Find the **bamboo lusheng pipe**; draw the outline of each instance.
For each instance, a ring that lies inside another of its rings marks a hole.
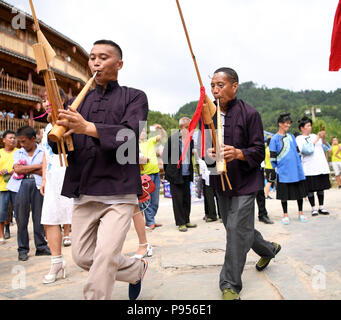
[[[216,112],[216,106],[206,94],[205,103],[202,110],[202,117],[205,125],[207,125],[211,131],[213,146],[215,150],[217,150],[216,135],[216,131],[213,122],[213,117]],[[199,70],[195,55],[194,54],[189,36],[179,0],[176,0],[177,5],[180,16],[183,26],[188,44],[192,57],[195,67],[200,86],[203,87],[203,82]],[[225,169],[224,175],[228,183],[230,190],[233,190],[229,180],[226,170]],[[225,192],[225,188],[223,178],[223,174],[221,174],[222,187]]]
[[[177,5],[182,23],[190,51],[195,67],[200,86],[201,87],[203,87],[203,84],[201,76],[199,70],[195,55],[194,54],[189,36],[184,18],[180,4],[178,0],[176,0]],[[210,118],[212,122],[212,118],[216,112],[216,108],[214,104],[208,96],[206,94],[205,100],[206,106],[203,107],[208,109],[209,110],[205,110],[206,114],[210,114],[211,116]],[[206,125],[210,125],[210,121],[208,117],[202,117],[204,118],[204,122]],[[205,122],[205,118],[206,120],[208,122]],[[203,112],[204,114],[204,109]]]
[[[59,88],[58,88],[54,74],[52,71],[45,71],[47,70],[43,71],[44,75],[44,81],[46,86],[46,90],[49,102],[51,103],[51,107],[52,111],[51,113],[52,117],[52,124],[55,124],[57,120],[58,115],[57,110],[63,106],[61,97],[60,96]],[[63,166],[63,162],[62,159],[61,154],[63,154],[64,162],[67,167],[68,163],[67,159],[64,145],[64,141],[61,141],[57,144],[60,163],[61,166]],[[71,143],[72,145],[72,140]]]
[[[222,186],[223,191],[225,191],[225,186],[223,177],[225,176],[226,180],[231,191],[232,187],[230,183],[229,179],[227,175],[227,170],[226,161],[225,159],[221,157],[221,145],[223,145],[223,131],[221,117],[221,113],[220,102],[218,98],[217,101],[217,132],[216,153],[217,159],[216,164],[217,172],[220,174]]]
[[[39,23],[37,19],[35,11],[32,0],[29,0],[30,5],[37,34],[38,43],[34,44],[33,47],[37,65],[37,71],[38,73],[42,72],[44,80],[46,91],[48,99],[51,104],[52,116],[52,124],[56,123],[58,116],[58,109],[62,108],[63,105],[56,79],[56,78],[52,70],[50,69],[49,64],[56,54],[40,29]],[[60,165],[63,166],[62,154],[63,154],[65,166],[69,166],[68,165],[65,148],[63,139],[57,143]],[[71,137],[68,137],[65,141],[67,145],[73,148],[73,145]]]
[[[220,174],[226,171],[226,164],[224,159],[221,155],[221,146],[223,143],[223,134],[221,118],[221,111],[219,101],[219,99],[217,99],[217,137],[216,152],[216,156],[217,160],[216,162],[217,172]]]
[[[45,37],[40,28],[40,26],[37,18],[36,15],[32,0],[29,0],[30,5],[34,22],[38,39],[38,43],[42,44],[42,45],[44,49],[47,62],[48,63],[52,62],[51,61],[56,55],[55,51],[53,49]]]
[[[93,76],[87,83],[82,90],[78,95],[74,101],[71,106],[74,110],[77,110],[79,106],[92,86],[96,76],[97,76],[97,71]],[[48,137],[51,141],[56,142],[60,141],[63,137],[63,136],[68,129],[64,126],[54,125],[48,136]],[[72,150],[68,149],[70,150],[68,151],[74,151]]]

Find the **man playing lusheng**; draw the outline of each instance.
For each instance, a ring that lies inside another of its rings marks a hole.
[[[96,79],[97,86],[95,90],[90,91],[78,109],[60,110],[59,125],[64,125],[70,129],[65,135],[73,134],[74,152],[69,153],[68,161],[69,165],[66,171],[62,194],[70,198],[74,198],[74,209],[72,217],[73,257],[76,263],[82,268],[89,271],[87,283],[84,288],[84,299],[111,299],[115,280],[129,282],[129,299],[136,299],[140,292],[142,279],[147,267],[147,261],[122,257],[121,252],[125,238],[130,226],[135,207],[138,203],[137,196],[142,194],[140,171],[138,163],[138,138],[140,134],[139,122],[147,120],[148,108],[148,102],[145,93],[139,90],[120,86],[117,80],[119,71],[123,65],[121,48],[114,42],[107,40],[100,40],[95,43],[89,57],[89,66],[92,73],[98,72]],[[125,144],[133,145],[133,156],[130,148],[127,156],[134,159],[129,162],[124,162],[122,149]]]
[[[262,123],[259,113],[253,108],[242,101],[236,98],[239,80],[236,72],[229,68],[220,68],[215,72],[211,82],[211,91],[216,100],[220,101],[224,141],[222,148],[222,154],[227,163],[227,171],[233,190],[226,189],[225,193],[222,189],[220,175],[210,175],[212,186],[216,189],[223,222],[227,232],[225,261],[220,274],[220,288],[223,294],[223,300],[232,300],[239,299],[239,294],[242,288],[241,276],[244,268],[248,251],[252,248],[261,258],[256,265],[256,269],[260,271],[264,269],[280,250],[281,245],[265,241],[260,233],[254,229],[254,213],[256,192],[263,188],[260,165],[265,155],[263,129]],[[211,147],[207,152],[211,158],[215,158],[215,151]],[[216,127],[217,121],[216,114],[213,120]]]

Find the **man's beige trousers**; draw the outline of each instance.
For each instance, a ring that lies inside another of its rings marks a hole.
[[[112,205],[99,202],[88,202],[81,205],[75,205],[72,218],[72,250],[73,258],[77,265],[89,272],[87,282],[84,288],[84,298],[87,300],[107,300],[111,299],[113,289],[115,280],[131,283],[135,283],[141,279],[144,267],[144,263],[139,260],[125,257],[121,255],[122,248],[128,231],[130,227],[135,205],[131,204],[118,204]]]

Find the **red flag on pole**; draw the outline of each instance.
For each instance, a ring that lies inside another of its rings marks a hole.
[[[202,127],[201,134],[202,139],[201,152],[201,156],[204,157],[205,153],[205,135],[204,130],[205,130],[203,121],[202,116],[202,111],[205,100],[206,93],[205,92],[205,88],[202,86],[200,89],[200,98],[198,103],[197,108],[193,116],[188,128],[188,132],[185,138],[184,147],[183,151],[180,157],[180,159],[178,163],[178,167],[180,167],[180,165],[184,160],[186,156],[187,151],[194,134],[195,128],[196,128],[199,121],[201,118],[201,129]]]
[[[331,43],[331,51],[329,65],[329,71],[338,71],[341,67],[341,0],[339,0],[338,6],[336,10],[334,21]]]

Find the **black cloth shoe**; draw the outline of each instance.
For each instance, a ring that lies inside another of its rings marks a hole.
[[[327,210],[323,209],[319,209],[318,212],[320,214],[325,215],[329,215],[329,212]]]
[[[275,223],[271,220],[270,219],[269,217],[265,215],[266,216],[259,217],[259,221],[264,223],[267,224],[273,224]]]
[[[132,300],[136,300],[140,294],[141,293],[142,285],[142,281],[146,272],[148,267],[148,263],[145,259],[141,259],[141,260],[144,264],[144,270],[141,279],[135,284],[129,284],[129,299]]]
[[[4,238],[6,239],[10,239],[10,232],[9,231],[5,231]]]
[[[28,256],[26,252],[19,252],[18,259],[20,261],[26,261],[28,260]]]
[[[47,246],[47,248],[43,250],[36,250],[35,256],[50,256],[51,254],[50,250]]]

